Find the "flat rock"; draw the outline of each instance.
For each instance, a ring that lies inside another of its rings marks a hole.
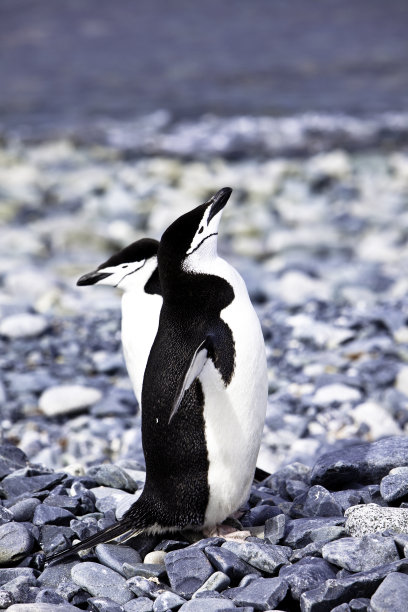
[[[236,542],[231,541],[223,543],[221,548],[230,551],[246,562],[251,566],[271,575],[282,566],[288,564],[288,558],[290,554],[290,549],[281,546],[270,544],[260,541],[259,543],[251,542]]]
[[[261,575],[258,571],[229,550],[214,546],[205,548],[205,554],[215,569],[227,575],[230,579],[232,584],[237,585],[242,578],[247,575],[253,573],[259,576]]]
[[[330,564],[323,559],[316,557],[307,557],[294,564],[282,567],[278,575],[288,582],[293,599],[299,600],[302,593],[317,587],[327,580],[335,578],[336,573]]]
[[[247,586],[228,589],[224,594],[233,601],[236,606],[252,606],[259,610],[265,610],[274,609],[284,598],[288,589],[288,583],[284,580],[280,578],[259,578],[250,582]]]
[[[4,478],[1,483],[1,485],[7,496],[7,498],[12,498],[17,497],[26,493],[33,493],[54,487],[57,484],[66,476],[65,473],[59,473],[43,474],[36,476],[20,476],[13,473]]]
[[[390,537],[385,537],[379,534],[372,534],[361,537],[347,537],[325,544],[322,549],[322,557],[333,564],[353,572],[357,572],[368,571],[375,568],[398,560],[399,556],[394,540]]]
[[[179,612],[218,612],[230,609],[236,610],[236,607],[232,601],[228,599],[216,599],[207,598],[203,599],[195,599],[187,602],[180,608]]]
[[[87,475],[93,479],[99,485],[106,486],[127,491],[131,493],[135,492],[138,488],[137,483],[131,478],[127,472],[118,466],[110,464],[102,464],[98,465],[92,466],[87,470]]]
[[[116,572],[110,568],[104,567],[99,564],[91,562],[84,562],[74,566],[71,571],[72,580],[81,587],[94,596],[110,597],[115,602],[121,604],[125,603],[133,598],[133,594],[126,585],[126,580]]]
[[[142,596],[132,600],[123,605],[123,610],[126,612],[153,612],[153,602],[151,599]]]
[[[16,470],[23,468],[27,465],[28,459],[25,453],[20,449],[12,445],[6,444],[2,444],[0,447],[0,479],[4,478],[6,475],[10,474]]]
[[[29,338],[36,337],[44,333],[48,326],[48,322],[46,318],[40,315],[25,313],[10,315],[2,320],[0,324],[0,335],[4,336],[10,339]]]
[[[408,467],[403,467],[395,468],[386,476],[381,480],[380,487],[380,492],[382,497],[385,501],[390,502],[400,499],[408,495]]]
[[[373,595],[371,599],[371,609],[375,612],[405,612],[407,607],[408,595],[408,577],[406,574],[398,573],[392,573],[385,577],[385,578]]]
[[[0,526],[0,565],[6,565],[16,561],[30,553],[33,547],[34,543],[33,537],[23,524],[15,522],[10,522]]]
[[[347,447],[321,456],[313,467],[311,480],[313,484],[319,484],[333,489],[354,481],[363,484],[375,484],[380,482],[382,478],[388,474],[391,469],[395,467],[408,465],[408,437],[393,436],[370,443],[359,444]]]
[[[34,525],[41,526],[48,524],[61,525],[69,526],[71,520],[75,519],[75,515],[71,512],[63,508],[44,504],[41,504],[36,507],[34,511],[33,522]]]
[[[187,598],[191,597],[196,590],[199,589],[215,570],[203,552],[197,548],[191,547],[170,552],[166,555],[165,562],[166,567],[171,587],[182,596]]]
[[[338,605],[349,602],[351,599],[361,597],[370,598],[386,576],[394,572],[400,571],[404,573],[408,573],[408,559],[403,559],[366,572],[357,573],[347,577],[343,578],[330,579],[315,589],[302,593],[300,600],[301,608],[302,612],[329,612]]]
[[[373,503],[369,504],[352,506],[345,511],[345,515],[346,519],[345,528],[348,534],[352,536],[359,536],[381,532],[389,529],[399,533],[408,533],[408,509],[404,508],[384,507]]]
[[[140,554],[135,550],[129,546],[106,543],[104,544],[98,544],[95,549],[96,555],[101,563],[122,575],[127,577],[123,569],[123,565],[126,563],[130,565],[140,564],[142,561]]]
[[[85,387],[80,385],[60,385],[48,389],[40,396],[39,403],[39,408],[43,414],[49,417],[53,417],[65,414],[81,411],[99,401],[102,397],[101,392],[97,389],[89,387]]]
[[[153,612],[166,612],[169,610],[173,610],[177,609],[184,603],[186,603],[186,600],[175,593],[169,591],[160,594],[154,602],[153,607]]]
[[[344,517],[332,517],[328,518],[322,517],[318,518],[301,518],[288,521],[286,525],[285,533],[283,542],[287,545],[293,548],[300,548],[312,543],[313,541],[313,535],[316,530],[324,527],[339,526],[344,524]]]

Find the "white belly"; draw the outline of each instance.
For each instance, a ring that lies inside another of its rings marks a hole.
[[[141,292],[126,292],[122,298],[122,344],[126,365],[139,406],[141,406],[141,398],[143,379],[144,373],[151,348],[157,332],[162,301],[162,297],[156,294],[152,295]]]
[[[202,383],[205,400],[204,419],[209,462],[209,481],[210,495],[205,518],[205,525],[213,525],[220,522],[237,509],[247,498],[252,481],[260,445],[266,410],[268,392],[267,371],[264,341],[259,321],[250,301],[244,282],[235,270],[228,266],[237,276],[233,284],[235,299],[221,314],[221,318],[228,324],[233,334],[236,352],[234,374],[230,384],[226,388],[212,361],[208,360],[199,377]]]

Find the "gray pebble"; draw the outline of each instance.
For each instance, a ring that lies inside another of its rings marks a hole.
[[[265,540],[271,544],[277,544],[281,540],[283,536],[285,531],[286,521],[286,516],[283,514],[278,514],[278,515],[267,520],[265,524],[265,533],[264,531]]]
[[[140,554],[132,548],[128,546],[107,543],[103,544],[98,544],[95,549],[96,555],[101,563],[121,574],[127,578],[131,576],[125,574],[122,566],[126,563],[131,567],[135,565],[140,564],[142,560]]]
[[[20,559],[30,553],[34,544],[34,540],[32,536],[25,526],[20,523],[14,522],[10,522],[0,526],[0,565],[6,565],[14,562]]]
[[[227,575],[219,571],[213,573],[195,593],[192,597],[196,597],[200,592],[215,591],[220,592],[226,589],[230,586],[230,579]]]
[[[154,602],[153,607],[153,612],[166,612],[169,610],[174,610],[179,608],[186,600],[175,593],[169,592],[162,593],[158,596]]]
[[[380,492],[382,497],[385,501],[390,502],[400,499],[408,495],[408,467],[406,471],[407,472],[390,474],[386,476],[381,480],[380,487]]]
[[[22,567],[15,568],[0,568],[0,587],[17,577],[25,577],[27,580],[31,579],[35,579],[36,577],[34,569],[30,568]]]
[[[15,604],[8,608],[8,612],[78,612],[78,608],[68,603],[60,604],[37,602],[33,603],[23,603]]]
[[[327,518],[321,517],[319,518],[301,518],[288,521],[286,527],[283,543],[294,548],[298,548],[303,547],[312,542],[312,535],[315,530],[324,527],[343,525],[344,519],[340,517]]]
[[[260,574],[256,569],[252,567],[232,552],[230,550],[218,547],[210,547],[205,548],[205,554],[215,569],[224,573],[229,577],[232,585],[237,585],[239,582],[245,575],[254,573],[259,576]]]
[[[327,543],[322,548],[322,557],[333,564],[353,572],[358,572],[367,571],[385,564],[390,563],[399,559],[399,555],[394,540],[390,537],[384,537],[379,534],[371,534],[360,538],[356,537],[349,537]]]
[[[166,584],[160,583],[154,580],[150,580],[144,577],[140,576],[135,576],[127,580],[127,584],[133,593],[138,597],[145,596],[154,599],[161,593],[170,589]]]
[[[123,575],[128,578],[135,576],[140,576],[148,578],[156,578],[160,580],[166,577],[167,573],[166,568],[164,564],[131,563],[123,562]]]
[[[49,603],[56,604],[65,603],[64,598],[53,589],[39,589],[35,599],[36,602]]]
[[[322,517],[343,516],[342,508],[327,489],[319,485],[313,485],[304,496],[303,505],[303,516],[315,517]]]
[[[92,597],[88,599],[88,602],[91,606],[91,612],[123,612],[124,608],[119,604],[115,602],[110,598],[103,597]]]
[[[153,601],[146,597],[141,596],[128,602],[124,604],[123,608],[125,612],[153,612]]]
[[[371,607],[374,612],[405,612],[407,607],[408,595],[408,576],[405,574],[395,572],[397,573],[388,574],[373,595],[371,599]]]
[[[180,608],[179,612],[219,612],[225,610],[232,609],[236,610],[236,607],[233,602],[228,599],[220,601],[217,597],[217,599],[206,598],[204,599],[195,599],[190,601],[186,603]]]
[[[278,575],[287,581],[290,587],[291,593],[293,598],[299,600],[302,593],[315,588],[327,580],[335,578],[336,573],[330,564],[321,558],[312,557],[302,559],[292,565],[282,567]]]
[[[259,543],[245,541],[239,542],[227,541],[222,545],[221,550],[225,549],[232,552],[252,566],[268,574],[272,574],[283,565],[288,564],[288,557],[291,551],[287,548],[281,546],[269,544],[265,542],[259,541]]]
[[[118,466],[110,464],[103,464],[90,467],[86,474],[93,479],[97,484],[127,491],[133,494],[138,488],[137,483],[131,478],[127,472]]]
[[[35,498],[29,498],[21,500],[12,506],[9,507],[10,512],[12,513],[14,520],[20,522],[27,521],[31,521],[33,517],[34,513],[36,507],[41,503],[39,499]]]
[[[252,606],[261,610],[266,610],[275,608],[284,598],[288,589],[288,585],[286,581],[280,578],[258,578],[245,587],[239,587],[227,590],[225,594],[229,598],[238,606]]]
[[[71,520],[75,519],[75,515],[71,512],[62,508],[56,506],[52,506],[44,504],[41,504],[36,507],[34,511],[33,522],[34,525],[41,526],[48,524],[60,525],[65,526],[69,526]]]
[[[123,604],[133,598],[133,594],[126,585],[126,580],[116,572],[111,569],[92,562],[84,562],[74,566],[71,571],[72,580],[81,587],[90,593],[94,596],[111,597],[116,603]]]
[[[9,474],[17,470],[26,466],[28,462],[28,458],[22,450],[10,444],[0,444],[0,479],[2,479]]]
[[[169,552],[166,556],[165,563],[171,587],[182,596],[187,598],[191,597],[194,592],[201,587],[208,578],[214,573],[214,569],[202,551],[193,547]]]

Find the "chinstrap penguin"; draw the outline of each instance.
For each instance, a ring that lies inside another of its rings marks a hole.
[[[159,276],[163,299],[158,330],[146,366],[142,392],[142,435],[146,466],[146,483],[141,495],[118,523],[50,559],[62,558],[75,552],[124,535],[131,537],[142,531],[153,533],[190,528],[212,527],[224,520],[246,500],[253,479],[264,421],[267,401],[267,377],[265,348],[259,321],[250,301],[244,281],[235,269],[217,255],[218,226],[223,209],[231,194],[231,188],[224,188],[209,200],[178,219],[163,234],[158,251]]]
[[[123,350],[127,369],[134,391],[140,407],[143,378],[149,353],[158,328],[159,318],[162,301],[157,264],[158,241],[148,238],[144,238],[133,243],[115,254],[93,271],[82,276],[77,282],[79,286],[96,284],[110,285],[123,290],[122,303],[122,314],[121,333]]]

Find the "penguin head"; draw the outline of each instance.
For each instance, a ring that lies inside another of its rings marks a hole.
[[[95,270],[80,277],[76,284],[80,286],[97,284],[114,286],[126,291],[136,288],[144,287],[157,269],[157,259],[158,241],[148,238],[144,238],[133,243],[112,256]]]
[[[194,272],[203,266],[199,265],[217,256],[217,245],[218,227],[224,207],[229,199],[232,189],[225,186],[203,204],[181,216],[169,226],[162,236],[158,253],[161,276],[167,272],[171,274],[172,269],[186,272]]]

